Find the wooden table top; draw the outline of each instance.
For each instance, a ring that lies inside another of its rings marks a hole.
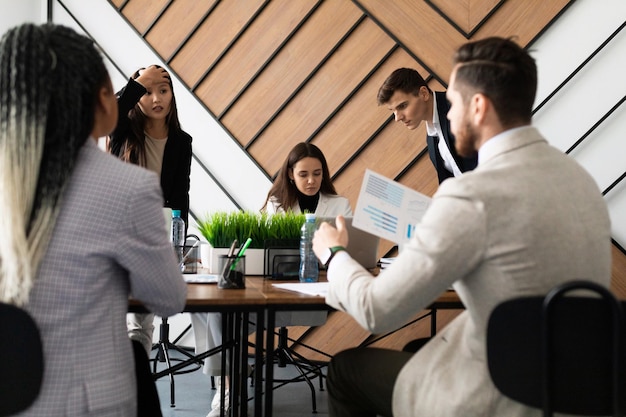
[[[187,284],[187,306],[200,306],[209,304],[226,305],[264,305],[266,302],[266,297],[255,287],[246,283],[246,289],[221,289],[215,284],[203,284],[191,283]]]
[[[215,284],[187,283],[187,299],[184,311],[190,312],[211,311],[218,311],[239,308],[259,309],[267,305],[291,307],[299,306],[303,308],[307,306],[317,309],[331,308],[326,305],[324,296],[314,296],[274,287],[273,283],[293,283],[298,281],[287,281],[267,279],[262,276],[246,276],[246,289],[221,289]],[[455,291],[445,291],[431,304],[430,308],[463,308],[462,304]],[[140,308],[140,303],[131,299],[130,304],[131,308]],[[320,282],[326,282],[325,274],[320,274]]]
[[[293,283],[298,281],[291,280],[287,281],[279,280],[266,279],[262,276],[247,276],[246,281],[247,287],[253,287],[258,289],[266,298],[267,304],[276,305],[305,306],[325,305],[325,298],[322,296],[314,296],[274,287],[273,283]],[[440,295],[430,306],[430,308],[464,308],[456,292],[452,290],[448,290]],[[325,274],[320,273],[320,282],[327,282]]]

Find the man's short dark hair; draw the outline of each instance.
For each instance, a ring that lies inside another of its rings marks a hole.
[[[379,105],[387,103],[398,89],[404,93],[417,95],[422,86],[428,87],[424,79],[415,69],[407,68],[399,68],[391,73],[380,88],[377,95],[377,101]]]
[[[456,68],[455,88],[459,91],[466,102],[476,93],[483,94],[489,98],[493,104],[502,125],[506,127],[521,123],[530,123],[537,86],[537,71],[535,61],[524,49],[511,40],[497,37],[492,37],[468,43],[459,48],[454,57]]]

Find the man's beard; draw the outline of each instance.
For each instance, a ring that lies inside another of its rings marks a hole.
[[[471,125],[468,120],[464,119],[463,122],[463,127],[455,136],[455,146],[457,153],[461,156],[466,157],[470,157],[474,156],[477,152],[476,145],[479,139],[478,135],[476,131]]]

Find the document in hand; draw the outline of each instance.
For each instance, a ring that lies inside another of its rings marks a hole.
[[[409,240],[415,228],[430,205],[431,198],[404,185],[383,176],[368,169],[365,173],[353,218],[353,226],[385,239],[401,244]]]

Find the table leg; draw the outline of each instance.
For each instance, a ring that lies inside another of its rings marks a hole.
[[[263,392],[262,379],[263,375],[262,371],[263,365],[263,350],[264,324],[264,310],[257,310],[256,327],[255,349],[254,370],[254,396],[255,402],[254,417],[261,417],[263,414],[262,406],[263,404]]]
[[[273,402],[273,363],[274,339],[273,331],[275,324],[275,311],[271,308],[267,308],[267,330],[265,370],[265,379],[266,377],[265,386],[265,416],[268,417],[272,416]]]

